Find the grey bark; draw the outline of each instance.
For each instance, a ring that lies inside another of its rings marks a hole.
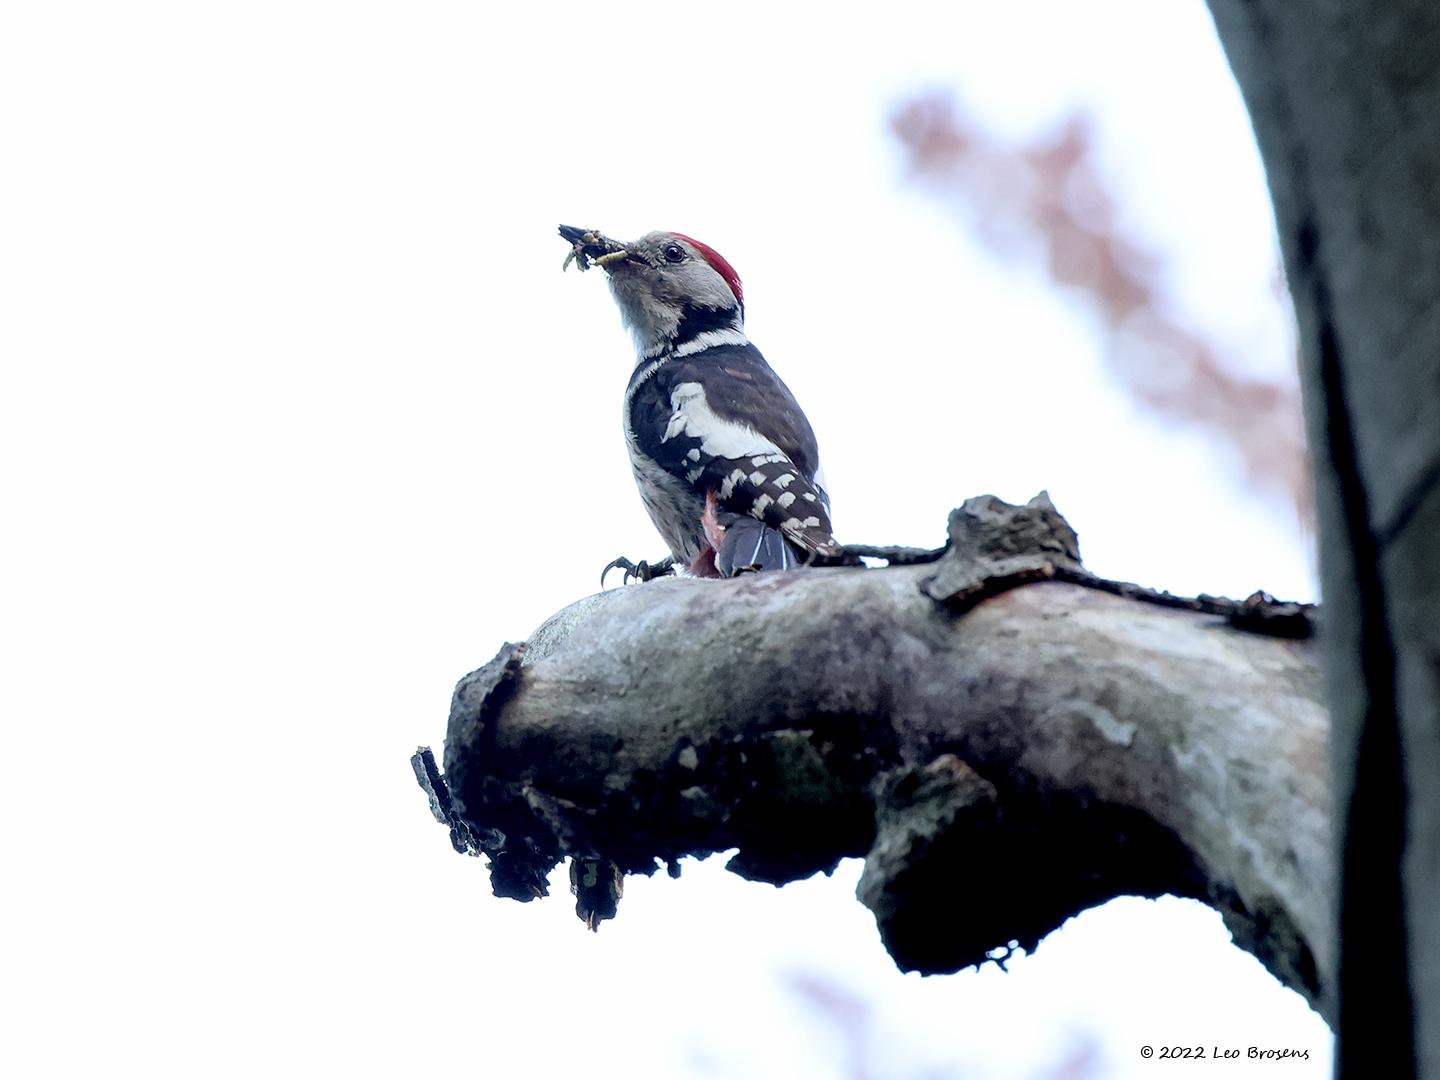
[[[490,855],[496,893],[524,900],[544,893],[546,873],[566,854],[645,874],[684,855],[738,848],[731,869],[776,884],[833,868],[842,856],[866,857],[859,897],[875,912],[885,945],[903,969],[948,972],[1035,942],[1070,916],[1118,894],[1184,894],[1217,906],[1240,944],[1322,1009],[1334,970],[1325,715],[1312,645],[1238,629],[1255,605],[1128,598],[1083,573],[1070,529],[1042,497],[1023,509],[982,498],[952,516],[950,549],[934,566],[815,570],[729,580],[662,579],[593,596],[552,617],[524,646],[511,646],[458,686],[445,750],[447,784],[418,758],[417,769],[460,848]]]
[[[1325,654],[1332,713],[1337,840],[1340,846],[1338,1074],[1440,1078],[1440,6],[1432,0],[1209,0],[1217,28],[1248,105],[1266,167],[1301,337],[1303,382],[1315,466],[1326,615]]]

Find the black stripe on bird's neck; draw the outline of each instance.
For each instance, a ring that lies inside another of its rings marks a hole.
[[[696,305],[686,305],[673,337],[670,342],[671,349],[685,345],[703,333],[722,330],[742,330],[740,312],[736,307],[718,308]]]

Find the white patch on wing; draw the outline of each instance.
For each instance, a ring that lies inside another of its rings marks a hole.
[[[743,481],[745,477],[744,471],[736,468],[722,483],[719,490],[719,499],[722,501],[728,499],[733,492],[736,485]]]
[[[820,526],[820,520],[814,516],[802,519],[795,517],[787,518],[779,524],[781,528],[788,531],[802,531],[809,528],[814,528]]]
[[[774,501],[770,495],[761,493],[755,500],[750,510],[751,515],[759,519],[763,520],[765,511],[771,504]]]
[[[697,382],[677,383],[671,394],[672,414],[661,442],[684,435],[700,440],[700,451],[705,457],[731,459],[757,456],[756,464],[788,460],[773,442],[747,425],[719,417],[709,406],[704,386]]]
[[[796,499],[795,493],[785,492],[780,495],[776,501],[777,505],[783,509],[788,508]]]

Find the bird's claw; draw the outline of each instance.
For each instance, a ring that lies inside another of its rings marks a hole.
[[[641,582],[645,582],[657,577],[664,576],[673,572],[674,561],[673,557],[667,557],[652,564],[642,560],[636,563],[623,556],[610,561],[602,570],[601,587],[604,588],[607,574],[616,568],[623,571],[622,585],[629,583],[632,579]]]

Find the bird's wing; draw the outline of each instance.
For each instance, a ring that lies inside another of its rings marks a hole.
[[[694,356],[666,362],[632,399],[631,422],[639,448],[666,470],[703,495],[715,492],[720,510],[750,516],[777,530],[804,552],[834,553],[828,499],[817,483],[818,453],[813,433],[792,394],[753,347],[710,349]]]

